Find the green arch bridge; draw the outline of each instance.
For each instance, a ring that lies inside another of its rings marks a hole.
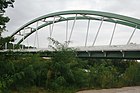
[[[85,41],[81,41],[85,43],[84,44],[83,46],[79,45],[77,48],[76,52],[76,56],[79,57],[84,57],[103,58],[112,58],[131,59],[140,59],[140,45],[138,44],[132,44],[130,43],[136,31],[140,29],[140,20],[138,19],[122,15],[112,13],[96,11],[86,10],[73,10],[69,11],[64,11],[52,13],[45,15],[41,16],[30,21],[22,26],[13,33],[10,37],[8,41],[9,42],[5,42],[2,45],[3,49],[1,51],[0,49],[0,53],[8,55],[12,50],[13,54],[19,54],[38,53],[42,56],[50,56],[50,53],[54,52],[53,50],[48,48],[42,49],[40,47],[38,35],[38,32],[45,27],[49,27],[49,38],[53,38],[54,28],[55,24],[64,23],[65,21],[65,35],[61,35],[65,37],[66,47],[70,47],[70,43],[73,35],[75,26],[76,26],[76,22],[80,20],[86,20],[87,22],[87,26],[85,32]],[[121,45],[114,45],[112,44],[115,33],[117,26],[118,25],[122,25],[128,27],[133,28],[133,30],[131,34],[126,43],[127,44]],[[107,22],[113,24],[112,31],[109,33],[112,33],[110,37],[109,44],[104,46],[96,46],[97,39],[101,30],[102,26],[104,22]],[[100,22],[96,32],[94,37],[93,38],[92,36],[93,40],[91,44],[92,45],[88,45],[88,42],[90,25],[93,20]],[[25,47],[24,43],[31,35],[35,34],[35,39],[31,41],[35,42],[34,43],[34,47],[33,45],[31,49],[27,44]],[[14,45],[13,46],[11,49],[9,49],[7,44],[10,42]],[[69,26],[69,22],[72,21],[74,22],[71,24],[71,28],[68,34]],[[12,42],[10,41],[15,38],[14,42]],[[18,47],[19,49],[16,48]]]

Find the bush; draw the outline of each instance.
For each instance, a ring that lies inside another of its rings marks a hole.
[[[140,85],[140,64],[139,63],[135,63],[137,64],[132,65],[128,68],[126,70],[124,74],[124,78],[126,85],[132,86],[136,85],[134,86],[138,85],[136,86]]]

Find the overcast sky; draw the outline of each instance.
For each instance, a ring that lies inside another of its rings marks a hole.
[[[37,17],[47,14],[60,11],[71,10],[92,10],[101,11],[110,12],[123,15],[129,16],[137,18],[140,18],[140,0],[15,0],[14,7],[15,8],[8,8],[6,14],[6,15],[10,17],[11,20],[10,21],[7,25],[7,29],[10,31],[6,34],[10,34],[24,24],[29,21]]]

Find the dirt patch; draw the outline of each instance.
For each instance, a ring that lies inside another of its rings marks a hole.
[[[137,86],[133,87],[128,87],[118,88],[108,89],[94,90],[87,90],[76,92],[79,93],[140,93],[140,86]]]

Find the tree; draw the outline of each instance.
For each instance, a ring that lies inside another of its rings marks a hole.
[[[1,38],[1,33],[5,30],[6,24],[10,19],[8,17],[4,16],[5,10],[5,9],[9,7],[13,7],[13,4],[14,0],[0,0],[0,36]]]
[[[8,17],[4,15],[5,13],[5,9],[9,7],[13,7],[14,0],[0,0],[0,47],[2,47],[3,41],[6,41],[7,41],[7,38],[2,38],[1,33],[2,35],[2,32],[6,30],[6,23],[10,20],[9,17]],[[5,40],[5,39],[6,39],[6,40]]]
[[[49,40],[54,44],[50,46],[55,52],[52,55],[51,61],[52,59],[52,61],[50,65],[51,66],[48,72],[47,88],[48,86],[49,88],[51,84],[51,88],[55,88],[54,89],[58,88],[58,86],[62,86],[61,87],[71,84],[69,83],[74,83],[74,79],[72,71],[72,68],[76,63],[77,65],[76,61],[77,61],[74,55],[75,55],[74,52],[74,50],[70,48],[67,47],[66,44],[62,44],[58,41],[54,40],[53,38],[49,38]]]

